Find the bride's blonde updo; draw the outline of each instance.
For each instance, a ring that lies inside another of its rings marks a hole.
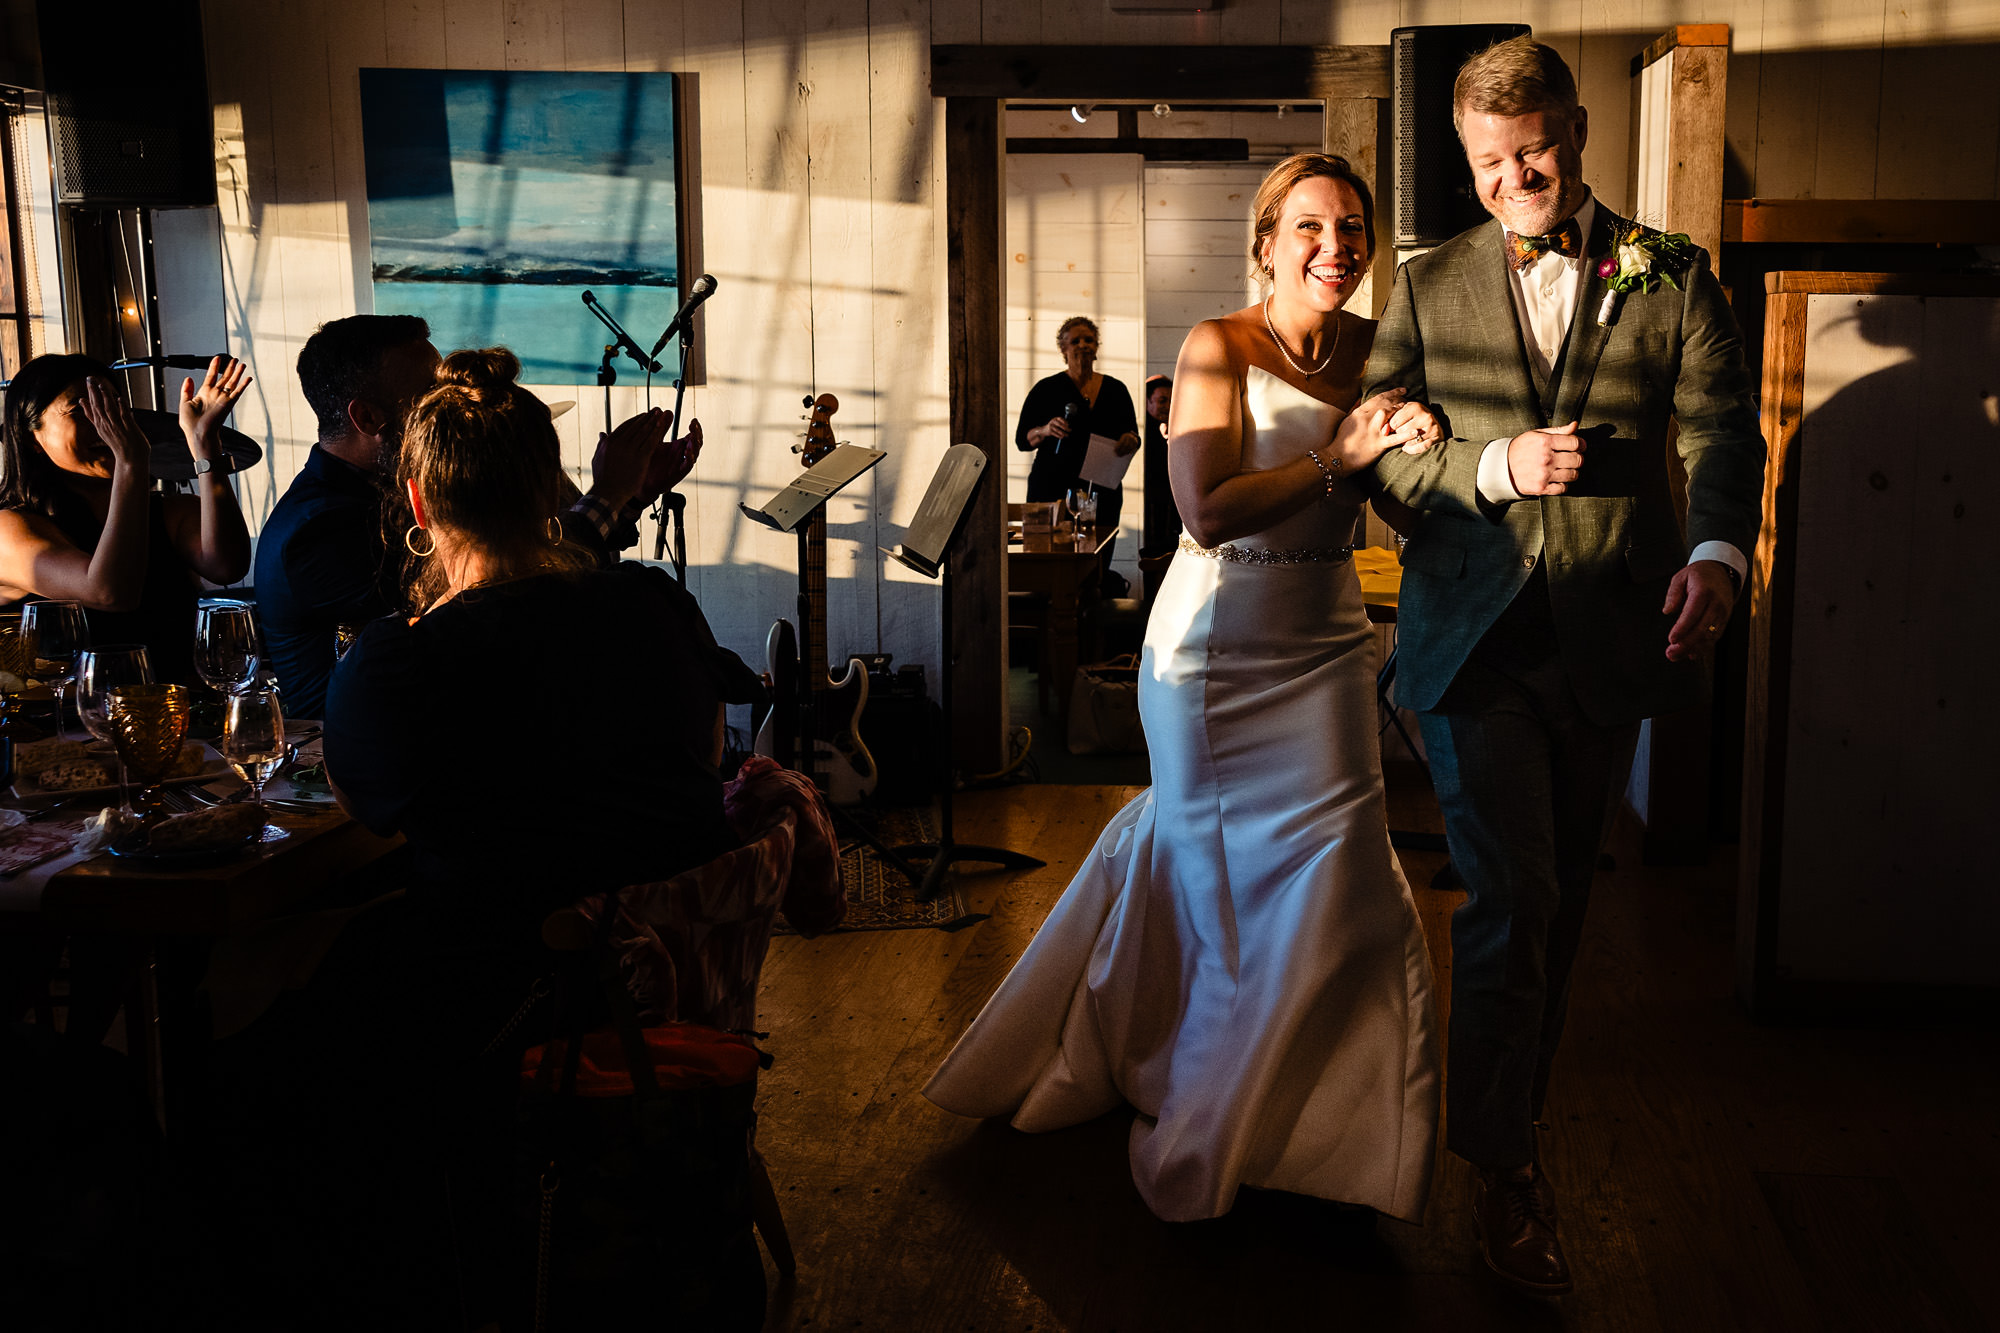
[[[1316,176],[1325,177],[1346,183],[1355,191],[1360,201],[1368,256],[1372,259],[1376,245],[1373,198],[1369,186],[1343,156],[1319,152],[1302,152],[1286,158],[1273,167],[1258,188],[1252,206],[1254,225],[1250,254],[1255,276],[1262,281],[1269,276],[1263,249],[1275,232],[1285,202],[1294,187],[1304,180]]]
[[[416,403],[407,421],[399,457],[398,486],[405,494],[412,480],[422,495],[425,525],[452,530],[460,539],[485,552],[497,567],[516,575],[554,564],[575,568],[583,557],[560,546],[558,519],[565,497],[559,440],[547,405],[518,384],[519,359],[505,347],[456,351],[442,361],[434,386]],[[428,577],[419,570],[415,588],[422,593]]]

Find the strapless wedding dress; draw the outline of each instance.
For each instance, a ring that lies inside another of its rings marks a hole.
[[[1209,553],[1183,539],[1146,627],[1139,696],[1155,785],[1118,812],[1020,960],[923,1091],[939,1107],[1037,1132],[1075,1125],[1129,1102],[1139,1113],[1129,1140],[1134,1181],[1153,1212],[1170,1221],[1225,1214],[1242,1184],[1368,1205],[1399,1219],[1421,1220],[1434,1162],[1439,1078],[1430,968],[1419,918],[1387,836],[1369,627],[1353,566],[1341,555],[1355,528],[1356,508],[1320,502],[1260,533]],[[1275,467],[1329,441],[1341,411],[1252,366],[1243,393],[1246,468]]]

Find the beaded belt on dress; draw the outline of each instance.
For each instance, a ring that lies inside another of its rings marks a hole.
[[[1211,548],[1200,545],[1184,532],[1179,541],[1179,550],[1200,557],[1253,565],[1288,565],[1306,563],[1343,563],[1351,558],[1354,550],[1352,546],[1310,549],[1280,550],[1248,547],[1226,544]]]

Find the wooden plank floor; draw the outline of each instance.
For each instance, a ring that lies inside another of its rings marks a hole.
[[[1045,870],[967,876],[968,897],[990,919],[958,932],[898,931],[773,941],[758,1020],[778,1061],[764,1079],[760,1136],[801,1262],[796,1282],[773,1286],[769,1330],[1114,1331],[1355,1328],[1686,1330],[1731,1329],[1972,1330],[2000,1325],[1993,1199],[2000,1186],[2000,1040],[1992,1031],[1758,1028],[1731,1000],[1732,878],[1728,868],[1642,869],[1632,838],[1614,844],[1617,868],[1600,875],[1549,1110],[1544,1156],[1557,1187],[1578,1290],[1560,1303],[1513,1299],[1484,1278],[1470,1231],[1467,1169],[1444,1154],[1425,1226],[1361,1221],[1312,1199],[1247,1193],[1229,1218],[1198,1224],[1161,1224],[1140,1203],[1125,1164],[1129,1112],[1041,1137],[945,1114],[920,1097],[921,1085],[1018,956],[1104,824],[1136,788],[1029,786],[963,796],[957,809],[960,836],[1045,857]],[[1460,895],[1428,887],[1442,856],[1404,853],[1443,994],[1449,998],[1448,918]],[[1437,815],[1413,770],[1391,773],[1392,823],[1435,830]]]

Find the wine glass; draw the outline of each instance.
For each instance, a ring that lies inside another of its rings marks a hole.
[[[66,737],[66,694],[76,675],[78,654],[89,646],[88,628],[81,605],[73,601],[43,601],[26,604],[22,611],[21,634],[33,647],[36,677],[50,683],[57,695],[57,736]]]
[[[80,721],[89,733],[102,741],[115,744],[109,718],[110,694],[114,687],[129,684],[150,684],[153,680],[147,650],[143,645],[117,644],[88,649],[79,655],[77,678],[77,707]],[[122,757],[120,763],[120,809],[127,815],[133,814]]]
[[[210,687],[227,694],[248,685],[256,674],[260,658],[259,642],[253,607],[247,602],[228,600],[205,601],[198,606],[194,660],[198,675]]]
[[[284,722],[277,690],[249,688],[229,694],[225,700],[225,714],[221,753],[241,778],[252,787],[252,800],[261,805],[263,786],[287,760],[289,753],[284,733]]]
[[[173,684],[133,684],[116,685],[110,689],[108,716],[114,746],[129,777],[141,786],[140,804],[150,806],[153,792],[169,773],[179,757],[191,714],[191,693],[189,687]]]

